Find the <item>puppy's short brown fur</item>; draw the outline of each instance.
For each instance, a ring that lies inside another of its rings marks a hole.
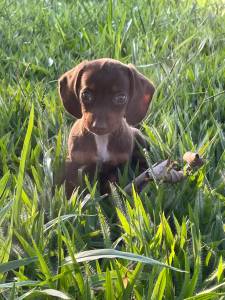
[[[155,89],[152,83],[135,69],[132,65],[127,65],[112,59],[104,58],[91,61],[84,61],[71,70],[62,75],[59,80],[59,92],[65,109],[71,114],[78,119],[74,124],[70,132],[68,142],[68,157],[66,163],[65,177],[67,198],[70,197],[75,187],[79,186],[78,173],[78,169],[83,167],[89,175],[99,165],[104,179],[104,185],[108,180],[115,181],[115,173],[111,171],[125,163],[131,159],[134,154],[135,144],[135,140],[142,140],[141,134],[139,130],[133,127],[143,120],[147,111]]]

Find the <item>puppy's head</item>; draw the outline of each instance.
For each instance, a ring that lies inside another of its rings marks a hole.
[[[77,118],[82,118],[84,127],[95,134],[100,135],[110,133],[118,129],[121,125],[122,119],[125,117],[129,125],[135,125],[141,121],[145,116],[154,92],[154,87],[151,82],[136,70],[133,66],[123,64],[118,61],[110,59],[99,59],[88,62],[84,61],[73,69],[65,73],[59,80],[59,92],[65,108],[71,114]]]

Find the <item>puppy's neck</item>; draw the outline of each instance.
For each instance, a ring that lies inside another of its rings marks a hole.
[[[95,140],[97,151],[97,156],[98,160],[101,164],[101,162],[113,161],[114,159],[113,153],[117,152],[123,149],[122,153],[123,152],[127,152],[127,156],[129,157],[133,147],[133,136],[131,127],[127,124],[126,120],[124,119],[121,125],[116,131],[103,135],[97,135],[93,133]]]

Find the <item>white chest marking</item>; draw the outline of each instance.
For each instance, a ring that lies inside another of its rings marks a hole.
[[[99,160],[103,162],[108,161],[110,159],[110,155],[108,149],[108,134],[104,135],[95,135],[95,138],[97,150],[98,161]]]

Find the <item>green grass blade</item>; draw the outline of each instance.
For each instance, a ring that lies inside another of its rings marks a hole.
[[[34,106],[32,105],[29,118],[27,130],[23,145],[23,146],[21,154],[19,170],[17,181],[17,185],[15,198],[13,207],[13,211],[14,221],[16,226],[19,226],[20,222],[20,214],[21,210],[20,199],[22,191],[25,168],[28,152],[30,145],[31,136],[33,128],[34,122]]]
[[[77,262],[85,262],[94,260],[102,258],[107,258],[111,259],[116,258],[120,258],[133,261],[138,262],[144,263],[152,265],[157,265],[163,267],[168,268],[175,271],[181,272],[185,272],[185,271],[178,269],[148,257],[126,252],[124,252],[112,249],[102,249],[100,250],[93,250],[81,252],[75,255],[75,257]],[[72,263],[71,259],[69,257],[65,260],[67,261],[66,265]]]
[[[8,170],[7,173],[1,178],[0,183],[0,199],[5,189],[7,184],[10,177],[10,173]]]
[[[11,282],[5,283],[1,283],[0,285],[0,289],[3,289],[1,290],[12,288],[14,284],[17,287],[24,287],[35,286],[39,285],[40,281],[36,281],[28,280],[27,281]]]
[[[9,271],[12,270],[19,268],[19,267],[27,265],[37,261],[39,259],[36,257],[32,257],[30,258],[26,258],[18,260],[10,261],[6,263],[0,264],[0,273],[4,273]]]
[[[71,299],[70,297],[63,292],[53,289],[45,289],[43,290],[34,290],[29,293],[26,294],[26,297],[31,296],[35,299],[38,299],[40,297],[42,300],[42,296],[46,296],[48,299],[48,296],[53,297],[59,299],[67,300]]]

